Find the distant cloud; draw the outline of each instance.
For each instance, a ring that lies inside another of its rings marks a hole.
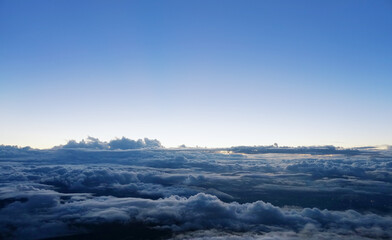
[[[94,138],[89,136],[86,140],[82,140],[79,142],[74,141],[76,140],[71,140],[66,144],[59,147],[66,148],[77,148],[96,149],[107,149],[108,147],[107,143],[103,142],[101,142],[98,138]]]
[[[74,140],[70,140],[66,145],[55,147],[56,148],[70,148],[77,149],[77,148],[101,150],[117,150],[119,149],[124,150],[130,149],[153,148],[161,148],[162,146],[158,140],[145,138],[143,139],[133,140],[123,137],[120,139],[115,139],[108,142],[102,142],[97,138],[89,137],[85,140],[78,142]]]
[[[257,154],[268,153],[279,153],[298,154],[296,153],[303,154],[312,154],[316,155],[325,154],[339,154],[354,155],[362,153],[359,150],[354,148],[352,149],[339,148],[334,146],[321,146],[299,147],[278,147],[277,142],[273,145],[269,146],[242,146],[232,147],[230,150],[237,153]]]
[[[120,139],[111,140],[108,145],[110,149],[120,149],[124,150],[129,149],[151,148],[160,148],[162,147],[161,143],[157,140],[155,139],[151,140],[147,138],[137,140],[137,141],[123,137]]]

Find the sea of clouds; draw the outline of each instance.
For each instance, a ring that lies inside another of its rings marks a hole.
[[[165,149],[157,140],[145,139],[136,141],[125,138],[102,142],[92,137],[80,142],[71,141],[65,145],[45,150],[0,145],[0,239],[207,239],[392,239],[392,151],[391,147],[344,149],[331,146],[293,148],[273,146],[259,147],[236,147],[224,149],[207,149],[189,148]]]

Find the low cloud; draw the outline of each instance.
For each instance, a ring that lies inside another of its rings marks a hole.
[[[339,211],[320,210],[316,208],[294,209],[283,209],[261,201],[251,203],[241,204],[234,202],[226,203],[219,200],[216,196],[200,193],[187,198],[175,196],[153,200],[138,198],[120,198],[108,196],[94,197],[88,195],[60,194],[52,190],[38,189],[31,186],[16,186],[14,194],[8,192],[8,199],[14,199],[0,210],[0,230],[6,236],[11,236],[17,238],[30,239],[39,234],[45,237],[75,231],[72,227],[76,224],[98,224],[108,222],[115,222],[121,224],[133,222],[143,223],[149,226],[167,229],[177,232],[212,229],[241,232],[261,232],[268,233],[272,231],[283,232],[291,231],[297,233],[302,233],[306,231],[310,234],[322,232],[337,235],[357,235],[361,237],[380,237],[387,238],[392,237],[392,218],[388,216],[381,216],[374,214],[361,214],[353,210]],[[18,218],[11,216],[24,216]]]
[[[0,146],[0,225],[1,239],[38,239],[77,234],[92,234],[103,229],[131,229],[136,226],[149,236],[163,235],[175,239],[391,239],[392,193],[392,157],[389,150],[373,148],[359,149],[357,154],[313,154],[296,152],[288,153],[235,153],[229,149],[164,149],[156,141],[120,139],[104,142],[90,138],[80,142],[72,142],[67,146],[44,150],[6,146]]]

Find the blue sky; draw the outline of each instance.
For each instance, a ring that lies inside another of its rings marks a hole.
[[[131,138],[157,138],[166,146],[176,146],[180,144],[206,146],[259,145],[278,143],[282,145],[325,145],[354,146],[392,144],[392,1],[386,1],[190,1],[36,1],[0,0],[0,144],[25,145],[42,148],[65,143],[69,139],[81,139],[90,135],[105,140],[123,136]]]

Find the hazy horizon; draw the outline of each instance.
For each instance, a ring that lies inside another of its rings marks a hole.
[[[280,147],[293,147],[291,148],[300,147],[318,147],[331,146],[345,148],[361,148],[366,147],[383,148],[387,148],[391,146],[391,144],[367,145],[350,145],[328,144],[320,144],[298,145],[289,145],[281,144],[278,142],[271,142],[267,144],[247,144],[249,145],[244,144],[230,145],[207,146],[200,144],[193,145],[181,144],[176,145],[172,146],[170,145],[166,145],[158,139],[152,138],[146,138],[151,139],[157,140],[161,143],[161,147],[170,149],[171,148],[180,148],[184,147],[189,148],[206,148],[210,149],[219,148],[227,148],[241,146],[251,146],[249,147],[258,146],[272,146],[275,144]],[[41,150],[50,149],[61,146],[65,145],[71,141],[79,142],[89,140],[87,139],[91,137],[103,142],[109,142],[116,139],[126,138],[132,140],[138,140],[138,139],[130,138],[125,136],[117,137],[106,139],[95,138],[94,136],[90,136],[80,139],[73,139],[65,140],[61,143],[48,146],[42,146],[26,145],[8,144],[0,143],[0,145],[7,146],[16,146],[21,148],[28,147]],[[139,139],[145,139],[144,137]]]

